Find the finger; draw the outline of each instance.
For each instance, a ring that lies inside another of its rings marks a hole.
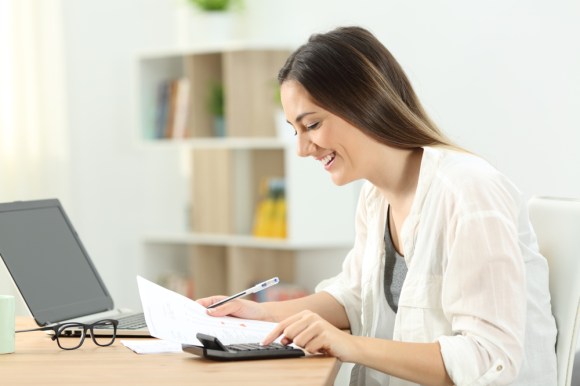
[[[283,336],[280,342],[283,345],[288,345],[293,343],[294,342],[290,339],[284,336],[284,338]]]
[[[303,330],[307,328],[310,323],[318,317],[317,315],[309,311],[303,311],[280,322],[276,328],[264,339],[263,344],[269,344],[276,340],[280,335],[284,335],[280,343],[287,345],[294,341],[294,337]]]
[[[322,333],[318,335],[313,337],[303,346],[304,350],[311,354],[321,353],[323,354],[332,355],[332,350],[331,352],[330,345]]]
[[[227,296],[219,295],[215,295],[217,296],[214,296],[203,298],[198,299],[195,301],[206,308],[212,304],[216,303],[221,300],[225,298]]]
[[[310,312],[306,312],[299,314],[300,318],[290,325],[284,330],[284,336],[292,341],[297,344],[301,343],[297,341],[297,337],[300,335],[308,338],[314,336],[317,332],[324,328],[324,320],[318,315],[314,313]]]
[[[212,316],[224,316],[231,315],[239,311],[242,306],[240,302],[233,300],[235,301],[230,301],[214,308],[208,308],[207,313]]]
[[[275,341],[282,333],[284,330],[285,326],[282,326],[280,322],[274,328],[262,341],[261,344],[265,346],[269,345]],[[281,343],[284,344],[289,344],[287,343]]]
[[[288,326],[300,319],[300,314],[296,314],[284,320],[277,324],[271,332],[262,340],[261,345],[268,345],[275,341],[284,331]]]
[[[311,318],[302,319],[285,329],[284,334],[285,337],[292,340],[292,342],[300,347],[306,348],[309,343],[319,335],[322,331],[322,327],[320,323],[316,320],[312,321]]]

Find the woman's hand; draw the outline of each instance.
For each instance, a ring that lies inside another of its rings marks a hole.
[[[336,357],[343,361],[348,361],[355,349],[355,340],[353,336],[335,327],[317,314],[310,311],[303,311],[289,317],[278,324],[262,342],[265,345],[270,344],[280,336],[282,336],[281,343],[286,345],[292,343],[303,348],[308,352],[312,354],[321,353]]]
[[[232,316],[246,319],[267,321],[271,321],[272,319],[263,304],[252,301],[240,299],[235,299],[215,308],[207,309],[207,313],[212,316]],[[225,296],[219,295],[198,299],[197,302],[206,308],[215,303],[227,297]]]

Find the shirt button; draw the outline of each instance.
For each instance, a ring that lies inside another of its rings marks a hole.
[[[503,370],[503,366],[502,365],[498,365],[496,368],[496,372],[497,370],[498,372]]]

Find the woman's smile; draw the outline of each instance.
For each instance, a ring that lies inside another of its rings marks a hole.
[[[326,155],[326,156],[319,158],[318,159],[323,165],[326,170],[328,170],[332,165],[336,157],[336,153],[334,152],[331,153]]]

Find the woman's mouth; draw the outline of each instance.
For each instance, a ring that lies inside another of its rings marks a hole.
[[[319,161],[323,164],[326,169],[328,169],[334,160],[336,156],[336,153],[334,152],[331,153],[319,159]]]

